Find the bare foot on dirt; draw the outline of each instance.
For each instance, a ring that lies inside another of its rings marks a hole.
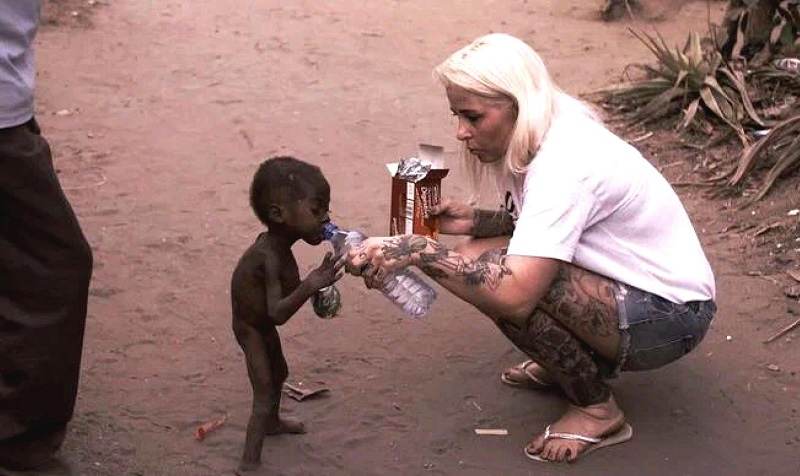
[[[607,402],[583,407],[571,405],[565,414],[556,422],[550,425],[550,433],[567,433],[597,438],[612,434],[618,431],[625,423],[624,414],[617,405],[612,395]],[[545,440],[543,432],[531,442],[525,451],[532,455],[536,455],[545,460],[557,462],[573,462],[583,453],[590,444],[585,442],[559,438],[552,438]]]
[[[248,436],[245,446],[245,451],[235,474],[240,475],[250,474],[260,468],[261,464],[260,458],[261,450],[261,442],[264,436],[283,434],[302,434],[306,432],[304,424],[298,420],[293,418],[282,418],[278,417],[271,421],[266,422],[263,427],[257,428],[253,434],[250,434],[251,428],[248,428]]]
[[[266,428],[265,433],[266,435],[289,434],[304,434],[306,431],[303,423],[295,418],[279,418],[276,423],[269,424]]]

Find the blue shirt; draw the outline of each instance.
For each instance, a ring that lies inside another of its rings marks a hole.
[[[37,29],[40,13],[40,0],[0,0],[0,128],[7,128],[22,124],[30,120],[34,112],[34,101],[33,96],[35,77],[35,69],[32,45]]]

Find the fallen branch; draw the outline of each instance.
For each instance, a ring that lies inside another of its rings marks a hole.
[[[638,137],[634,138],[629,141],[631,143],[637,143],[645,140],[651,137],[654,133],[652,131],[644,134]]]
[[[713,187],[717,184],[711,183],[691,181],[677,181],[669,183],[673,186],[688,186],[709,187]]]
[[[749,276],[759,277],[772,283],[776,285],[780,285],[781,283],[777,280],[776,279],[766,275],[763,272],[759,271],[751,271],[747,272],[748,277]]]
[[[797,327],[800,326],[800,318],[799,318],[791,324],[787,326],[774,335],[763,341],[764,344],[768,344],[776,340]]]
[[[764,225],[760,228],[754,232],[753,237],[756,237],[769,231],[775,228],[782,227],[784,223],[780,222],[775,222],[775,223]]]

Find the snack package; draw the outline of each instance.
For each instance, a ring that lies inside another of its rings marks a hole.
[[[432,207],[439,204],[441,200],[441,181],[449,172],[444,163],[444,152],[442,147],[428,144],[420,144],[417,156],[405,158],[399,162],[387,164],[387,168],[392,179],[389,235],[413,234],[426,235],[435,239],[438,235],[438,218],[428,216],[428,210]]]

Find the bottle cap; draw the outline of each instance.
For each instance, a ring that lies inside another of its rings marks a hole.
[[[327,222],[323,227],[322,235],[325,240],[330,241],[334,236],[339,229],[333,222]]]

